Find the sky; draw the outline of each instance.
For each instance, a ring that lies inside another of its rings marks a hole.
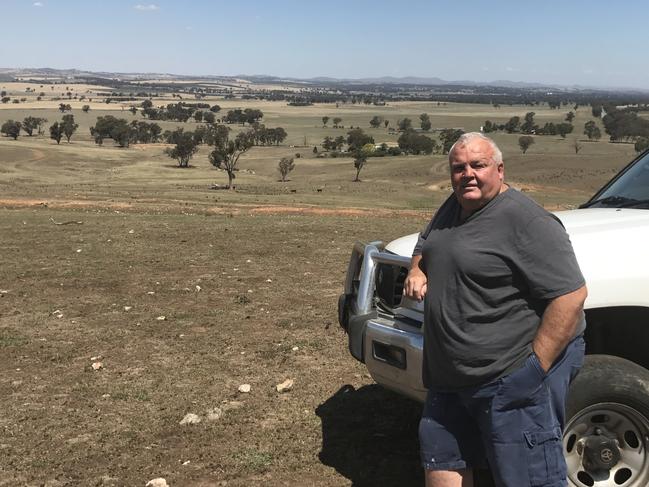
[[[91,71],[168,73],[190,75],[266,75],[301,78],[319,77],[356,78],[391,76],[438,77],[447,80],[497,81],[504,80],[570,85],[649,88],[649,64],[646,60],[649,31],[645,24],[649,14],[648,0],[561,0],[544,0],[537,2],[501,0],[326,0],[183,0],[0,0],[0,68],[74,68]]]

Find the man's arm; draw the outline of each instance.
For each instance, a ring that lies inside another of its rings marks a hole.
[[[573,337],[580,320],[584,302],[587,296],[586,285],[567,294],[552,299],[548,304],[542,316],[542,320],[532,345],[533,351],[537,356],[542,367],[547,372],[558,357]]]
[[[427,288],[427,277],[422,268],[421,262],[422,256],[420,255],[413,255],[409,271],[404,283],[403,293],[406,297],[420,301],[424,298]]]

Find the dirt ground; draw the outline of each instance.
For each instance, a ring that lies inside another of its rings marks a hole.
[[[419,228],[422,218],[358,215],[299,215],[279,213],[200,214],[164,212],[154,215],[134,209],[97,208],[60,209],[41,206],[0,209],[0,242],[2,257],[0,334],[1,486],[88,485],[143,486],[150,479],[163,476],[171,486],[256,485],[420,485],[421,472],[417,464],[416,424],[420,406],[374,386],[364,370],[347,352],[345,336],[336,321],[336,303],[352,242],[370,236],[392,238]],[[279,395],[274,387],[288,378],[295,382],[291,391]],[[189,412],[201,416],[201,423],[190,425],[178,424]],[[242,383],[251,385],[250,393],[237,392]]]

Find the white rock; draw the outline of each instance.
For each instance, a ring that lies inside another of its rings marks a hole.
[[[298,351],[299,349],[299,347],[298,346],[294,346],[293,348],[292,346],[292,351]]]
[[[134,230],[132,229],[127,233],[132,234],[134,234]]]
[[[5,295],[3,294],[8,294],[9,292],[9,290],[0,290],[0,294]]]
[[[125,312],[127,312],[131,310],[132,308],[132,306],[124,306],[123,308]]]
[[[156,478],[151,480],[147,483],[145,487],[169,487],[169,486],[164,478]]]
[[[101,360],[102,358],[102,356],[100,356],[102,355],[94,356],[89,359],[94,362],[97,361]]]
[[[197,285],[195,286],[196,292],[200,292],[202,288],[200,287],[202,286]]]
[[[272,283],[272,279],[268,278],[270,279],[266,279],[267,284],[268,283]]]
[[[93,370],[97,371],[103,368],[103,366],[102,362],[95,362],[91,365],[93,369]]]
[[[294,382],[292,379],[286,379],[285,381],[280,384],[276,385],[276,389],[278,393],[283,393],[288,391],[292,389]]]
[[[180,421],[179,425],[193,424],[197,424],[201,422],[201,418],[197,415],[192,413],[189,413],[184,416],[184,418]]]
[[[164,321],[166,320],[166,316],[162,315],[156,318],[156,320],[160,321]]]
[[[247,259],[246,262],[246,263],[250,263],[253,261],[251,259]]]
[[[191,461],[189,460],[187,460],[183,462],[182,465],[185,466],[191,463]]]
[[[82,249],[77,249],[76,251],[77,253],[81,253],[82,251]]]
[[[241,393],[248,393],[251,391],[251,387],[250,384],[243,384],[238,387],[238,391]]]
[[[223,411],[219,408],[218,407],[214,407],[214,408],[208,411],[206,415],[206,419],[209,421],[216,421],[220,419],[223,415]]]
[[[156,293],[153,291],[149,291],[148,290],[147,295],[153,295]]]
[[[101,397],[105,399],[107,399],[111,397],[111,395],[107,393],[108,394],[103,394]]]

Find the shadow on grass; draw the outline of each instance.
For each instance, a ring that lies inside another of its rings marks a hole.
[[[322,449],[319,456],[322,463],[333,468],[352,482],[352,487],[424,487],[424,474],[420,464],[417,432],[422,405],[376,385],[364,386],[358,389],[346,384],[315,410],[322,423]],[[489,472],[479,472],[475,487],[493,487]]]

